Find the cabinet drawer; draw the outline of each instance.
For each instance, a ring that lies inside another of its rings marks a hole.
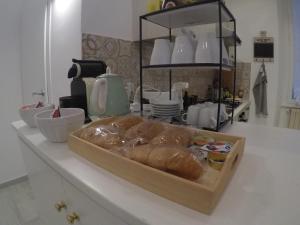
[[[46,224],[47,225],[67,225],[64,214],[65,214],[64,209],[59,213],[55,208],[55,204],[60,201],[64,201],[64,195],[65,195],[62,184],[62,177],[58,174],[42,160],[34,153],[32,151],[24,142],[20,140],[19,142],[20,144],[28,174],[29,179],[33,192],[35,199],[36,204],[38,208],[39,215]]]
[[[65,196],[68,207],[68,214],[75,213],[80,217],[80,220],[73,224],[84,225],[128,225],[117,217],[116,217],[104,208],[100,206],[93,201],[87,196],[76,188],[76,187],[69,183],[65,180],[63,180],[63,184],[66,195]]]

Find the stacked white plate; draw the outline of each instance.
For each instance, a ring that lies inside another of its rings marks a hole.
[[[176,117],[180,115],[180,106],[178,102],[176,101],[172,101],[166,100],[164,101],[153,101],[151,102],[152,110],[152,115],[156,117],[164,117],[162,118],[171,117]]]

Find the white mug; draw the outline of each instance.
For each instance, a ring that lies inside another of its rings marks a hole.
[[[228,119],[228,115],[226,111],[226,107],[225,104],[221,104],[220,107],[220,122],[223,122],[227,120]],[[214,117],[217,122],[218,112],[218,104],[215,104],[210,107],[212,111],[211,113],[211,117]]]
[[[201,128],[215,128],[216,122],[216,118],[214,114],[215,110],[214,109],[215,104],[211,102],[205,102],[199,112],[198,123],[198,127]]]
[[[201,128],[206,128],[210,127],[210,122],[211,112],[210,107],[204,106],[206,107],[201,108],[199,112],[198,121],[198,127]]]
[[[198,126],[198,122],[199,114],[200,110],[206,106],[203,104],[195,104],[197,105],[193,105],[189,106],[187,113],[184,114],[182,118],[182,120],[188,124],[189,125],[195,126],[196,127]],[[186,119],[183,118],[186,116]]]
[[[216,128],[217,124],[218,108],[218,104],[214,104],[210,102],[207,102],[201,105],[204,107],[200,108],[198,118],[198,127],[201,128],[209,128],[213,129]],[[226,106],[223,104],[221,104],[220,113],[220,122],[223,122],[227,120],[228,118],[228,116],[226,112]]]
[[[165,39],[156,39],[154,43],[154,47],[152,53],[150,61],[150,65],[154,65],[169,64],[171,63],[171,44],[169,40]]]
[[[186,123],[189,125],[197,126],[197,122],[200,108],[198,105],[191,105],[193,106],[189,106],[187,113],[187,116]]]
[[[194,59],[195,51],[193,41],[192,43],[191,38],[186,35],[184,35],[176,37],[175,42],[174,50],[173,50],[171,63],[173,64],[177,64],[194,63]]]

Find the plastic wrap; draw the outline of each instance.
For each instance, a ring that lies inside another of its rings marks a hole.
[[[111,149],[119,147],[125,144],[124,132],[120,129],[109,125],[99,125],[101,126],[91,127],[87,128],[83,130],[80,136],[81,138],[90,142],[106,149]]]
[[[56,107],[58,108],[54,110],[52,114],[52,118],[60,118],[61,116],[60,107]]]
[[[125,130],[125,131],[134,126],[144,121],[143,120],[141,117],[129,115],[130,116],[127,116],[121,117],[115,120],[112,124],[112,126]]]
[[[199,134],[195,136],[194,135],[192,142],[195,145],[202,146],[207,144],[214,143],[215,141],[215,139],[208,135]]]
[[[151,142],[151,144],[156,145],[177,145],[187,147],[191,144],[191,136],[192,136],[191,132],[184,128],[178,128],[170,127],[164,131],[159,135],[154,138]]]
[[[35,106],[35,108],[39,108],[44,107],[44,103],[39,101]]]
[[[160,170],[191,180],[196,180],[203,174],[203,167],[197,157],[186,148],[191,142],[191,132],[184,128],[175,128],[166,126],[161,123],[150,121],[141,122],[125,131],[126,128],[137,122],[136,118],[141,119],[140,117],[134,117],[128,116],[126,117],[122,117],[113,122],[112,125],[105,125],[87,128],[81,133],[80,137],[88,141],[111,151],[112,152]]]
[[[177,146],[167,145],[160,146],[148,144],[146,145],[140,145],[133,148],[129,152],[129,158],[131,159],[150,166],[173,174],[184,178],[192,180],[196,180],[202,175],[203,171],[201,164],[194,155],[185,148]]]
[[[133,150],[133,149],[137,147],[137,146],[144,145],[148,144],[148,143],[145,139],[141,138],[136,138],[126,142],[123,146],[116,148],[113,149],[114,152],[128,158],[130,158],[130,154]]]
[[[154,137],[158,136],[161,132],[163,132],[165,128],[163,124],[156,122],[150,121],[147,121],[140,123],[132,127],[127,131],[125,135],[126,139],[130,140],[138,138],[142,138],[146,140],[147,141],[151,141]]]

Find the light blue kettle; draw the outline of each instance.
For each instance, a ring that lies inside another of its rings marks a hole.
[[[91,110],[91,114],[95,116],[113,116],[124,115],[129,113],[129,102],[127,94],[123,84],[121,76],[111,73],[110,67],[107,67],[106,74],[101,75],[97,77],[93,87],[92,92],[90,98]]]

